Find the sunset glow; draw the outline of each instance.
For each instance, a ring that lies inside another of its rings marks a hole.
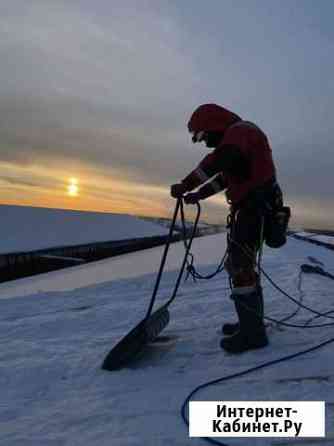
[[[330,57],[334,40],[333,14],[334,2],[304,1],[302,9],[298,2],[240,2],[212,1],[209,9],[205,2],[195,1],[196,14],[190,14],[183,2],[144,2],[133,17],[133,2],[126,0],[119,2],[59,2],[35,0],[29,2],[19,1],[5,2],[0,19],[2,65],[0,75],[0,135],[0,204],[5,204],[168,217],[172,214],[175,201],[170,195],[170,186],[183,180],[209,152],[203,143],[193,146],[187,127],[191,114],[199,105],[210,102],[219,104],[261,127],[269,139],[286,204],[293,208],[292,226],[333,229],[334,216],[332,173],[334,160],[332,123],[334,63]],[[228,209],[223,193],[203,201],[201,218],[217,224],[225,220]],[[188,205],[187,210],[191,217],[196,208]]]
[[[74,197],[78,196],[79,191],[78,184],[78,180],[75,178],[70,178],[69,183],[67,187],[67,192],[69,196]]]

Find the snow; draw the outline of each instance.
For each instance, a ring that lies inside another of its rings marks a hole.
[[[180,416],[182,403],[192,389],[202,383],[306,349],[334,336],[332,327],[309,329],[287,328],[269,324],[268,329],[270,344],[267,348],[238,355],[227,354],[219,348],[221,322],[235,319],[225,271],[209,281],[182,282],[177,298],[170,309],[171,321],[162,333],[162,341],[149,345],[135,364],[118,372],[107,372],[99,369],[103,359],[112,346],[145,316],[163,249],[159,247],[140,252],[13,282],[9,293],[9,285],[1,284],[0,292],[4,298],[0,302],[0,385],[1,389],[0,416],[0,444],[7,446],[165,446],[206,445],[202,439],[190,438]],[[290,361],[204,389],[195,396],[195,400],[308,400],[326,400],[326,420],[327,442],[313,439],[311,445],[334,444],[333,343],[326,347]],[[298,300],[302,296],[304,304],[323,312],[334,309],[332,280],[315,274],[302,275],[300,284],[300,266],[311,258],[323,263],[326,270],[333,274],[333,252],[291,237],[283,248],[277,250],[265,249],[262,266],[275,282]],[[211,273],[224,253],[225,240],[222,234],[195,239],[193,250],[198,268],[203,273]],[[279,320],[292,313],[296,306],[271,286],[263,276],[266,314]],[[158,300],[159,305],[169,297],[182,259],[183,245],[179,243],[171,246],[166,271],[162,279]],[[295,440],[259,439],[223,439],[229,445],[296,445]],[[302,309],[290,322],[302,324],[314,316]],[[322,317],[312,323],[329,322]]]
[[[293,233],[298,236],[309,238],[316,236],[316,234],[314,233],[302,231],[297,232]]]
[[[334,246],[334,236],[329,235],[325,235],[314,233],[305,232],[301,231],[303,232],[298,232],[293,235],[295,235],[309,239],[312,239],[310,240],[318,242],[321,244]]]
[[[0,248],[0,254],[4,254],[16,252],[27,252],[55,247],[72,246],[99,242],[156,236],[167,234],[167,229],[160,226],[129,215],[67,210],[7,205],[0,205],[0,214],[2,234]]]
[[[334,237],[332,236],[321,235],[317,235],[311,238],[320,242],[332,245],[334,245]]]
[[[131,253],[114,257],[108,259],[38,275],[0,284],[0,299],[12,297],[52,291],[65,291],[100,283],[122,279],[137,277],[146,274],[152,274],[156,272],[164,249],[164,245],[149,249]],[[225,235],[221,234],[215,237],[206,237],[198,238],[193,246],[193,252],[196,256],[201,258],[201,264],[206,265],[214,264],[219,262],[225,247]],[[184,252],[184,247],[182,243],[175,243],[170,246],[165,267],[165,271],[174,270],[176,265],[180,264],[180,259]]]

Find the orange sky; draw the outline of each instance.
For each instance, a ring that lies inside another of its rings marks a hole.
[[[295,2],[271,2],[269,6],[251,4],[214,1],[211,9],[203,2],[196,1],[197,14],[190,14],[182,2],[145,2],[134,12],[131,2],[60,2],[35,0],[28,2],[7,2],[0,16],[1,43],[0,56],[3,63],[0,72],[0,203],[161,216],[171,216],[175,201],[169,196],[170,185],[184,178],[208,152],[202,147],[194,147],[187,131],[187,123],[193,110],[200,104],[214,102],[233,110],[244,119],[255,122],[265,131],[271,143],[279,180],[287,202],[292,208],[291,224],[320,227],[333,227],[334,211],[332,192],[333,141],[332,122],[334,65],[332,59],[332,3],[307,4],[303,9]],[[227,211],[224,195],[220,194],[202,204],[202,218],[212,222],[224,222]],[[78,178],[79,195],[70,198],[67,193],[69,178]],[[187,210],[191,218],[193,208],[189,206]]]
[[[2,173],[0,180],[0,203],[7,204],[104,212],[123,213],[148,216],[171,217],[175,202],[169,195],[169,186],[163,187],[142,184],[129,178],[120,179],[118,175],[107,175],[103,172],[83,164],[77,164],[77,170],[54,161],[51,166],[39,166],[35,164],[28,164],[24,166],[11,163],[0,163],[0,169]],[[319,203],[310,201],[306,205],[297,200],[287,203],[292,207],[293,213],[291,222],[293,226],[305,226],[332,229],[332,222],[330,218],[331,209],[328,210],[328,226],[320,223],[318,217],[326,218],[324,209]],[[228,207],[225,201],[224,194],[219,194],[202,203],[202,219],[214,223],[224,224],[228,211]],[[78,196],[70,196],[67,191],[72,178],[77,179]],[[193,206],[188,206],[186,210],[188,218],[193,218],[195,209]]]

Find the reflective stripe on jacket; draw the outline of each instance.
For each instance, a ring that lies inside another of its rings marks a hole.
[[[225,182],[227,199],[233,204],[236,204],[245,198],[254,189],[262,185],[275,176],[276,173],[270,145],[266,136],[261,129],[251,122],[245,121],[240,121],[227,128],[219,146],[210,153],[204,157],[197,167],[182,181],[189,191],[194,189],[208,180],[218,173],[222,174]],[[239,150],[243,156],[247,159],[249,167],[249,176],[242,180],[224,171],[224,164],[222,160],[225,151],[230,150],[233,146]]]

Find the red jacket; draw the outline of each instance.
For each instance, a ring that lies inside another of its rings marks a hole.
[[[203,199],[221,190],[226,189],[226,195],[228,200],[234,205],[244,199],[254,189],[262,185],[275,176],[276,173],[270,145],[266,136],[259,127],[249,121],[238,120],[227,127],[220,145],[205,157],[200,163],[182,182],[186,187],[189,192],[204,183],[207,183],[200,191]],[[241,180],[234,176],[229,175],[224,169],[224,165],[222,158],[226,151],[234,147],[238,149],[248,162],[249,166],[249,175],[247,179]],[[209,183],[206,182],[210,179],[212,179]]]

